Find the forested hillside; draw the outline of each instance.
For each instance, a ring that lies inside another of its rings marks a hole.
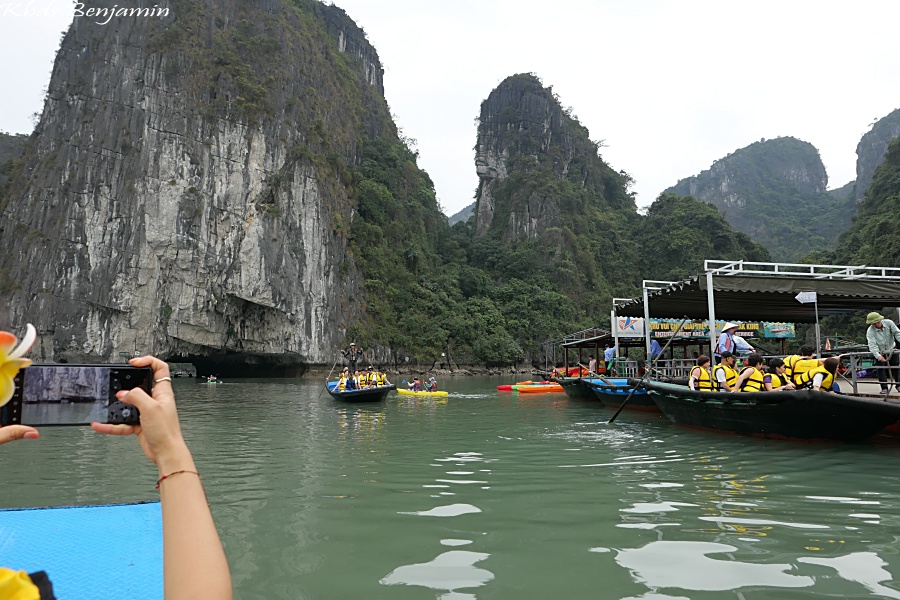
[[[809,143],[790,137],[755,142],[715,162],[710,169],[682,181],[666,191],[682,195],[691,195],[715,205],[733,226],[767,248],[775,261],[794,261],[812,251],[833,247],[838,236],[848,227],[855,203],[849,192],[844,195],[827,192],[827,175],[817,150]]]

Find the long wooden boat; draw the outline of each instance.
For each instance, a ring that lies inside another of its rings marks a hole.
[[[691,390],[687,387],[655,381],[645,381],[644,386],[665,415],[675,423],[688,426],[755,436],[781,439],[858,441],[866,439],[900,420],[900,403],[874,397],[856,396],[807,390],[776,392],[704,392]]]
[[[346,402],[378,402],[384,400],[391,391],[396,389],[396,384],[351,390],[339,391],[337,389],[338,382],[334,381],[326,383],[326,388],[328,392],[334,399]]]
[[[569,378],[558,378],[557,382],[562,388],[569,398],[576,399],[592,400],[597,399],[590,382],[600,382],[600,380],[595,378],[587,378],[571,377]]]
[[[651,412],[660,412],[660,409],[648,392],[638,380],[623,378],[605,378],[604,380],[592,379],[589,384],[596,397],[607,407],[618,409],[629,395],[634,388],[634,392],[623,409]]]

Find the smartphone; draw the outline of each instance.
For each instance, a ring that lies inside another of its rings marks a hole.
[[[59,425],[86,425],[93,421],[114,424],[139,424],[139,413],[136,407],[118,401],[115,395],[117,391],[141,388],[150,393],[152,381],[152,371],[150,367],[135,367],[125,364],[99,365],[41,364],[30,366],[19,371],[14,379],[15,389],[13,397],[0,411],[0,425],[22,424],[36,426]]]

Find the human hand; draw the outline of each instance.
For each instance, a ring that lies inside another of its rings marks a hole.
[[[133,366],[140,367],[150,366],[153,371],[153,377],[156,382],[150,395],[140,388],[118,391],[116,397],[122,402],[136,406],[140,412],[140,425],[117,425],[92,422],[91,427],[99,433],[114,435],[136,435],[147,458],[157,465],[161,473],[169,473],[178,469],[193,469],[193,460],[183,438],[179,424],[171,381],[158,381],[169,376],[168,365],[163,361],[152,356],[143,356],[129,360]]]
[[[0,445],[20,439],[39,439],[39,432],[33,427],[21,425],[10,425],[8,426],[0,427]]]

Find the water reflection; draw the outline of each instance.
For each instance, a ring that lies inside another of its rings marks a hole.
[[[829,567],[835,570],[839,576],[848,581],[859,583],[871,592],[886,598],[900,598],[900,591],[881,585],[881,582],[888,581],[897,585],[890,572],[883,568],[888,564],[873,552],[858,552],[834,558],[816,558],[800,557],[797,562]]]
[[[793,570],[793,565],[784,563],[768,564],[756,564],[740,562],[730,557],[726,560],[711,557],[707,555],[732,553],[738,549],[733,546],[710,542],[656,541],[639,548],[619,551],[615,559],[618,564],[632,572],[635,579],[652,588],[675,588],[700,591],[725,591],[743,587],[758,586],[789,588],[810,586],[814,581],[812,577],[793,575],[785,572]]]
[[[438,597],[442,600],[476,598],[472,594],[456,594],[456,590],[483,586],[495,577],[490,571],[476,567],[475,564],[488,558],[490,554],[466,551],[455,550],[443,553],[430,562],[399,567],[379,581],[384,585],[408,585],[425,587],[430,589],[449,592],[454,595],[445,594]]]

